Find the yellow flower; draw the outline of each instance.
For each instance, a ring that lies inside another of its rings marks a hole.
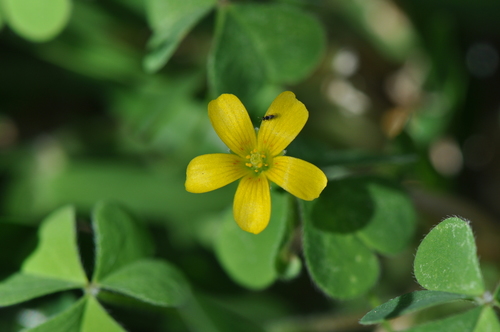
[[[327,184],[327,178],[319,168],[303,160],[282,155],[283,151],[303,128],[308,118],[308,112],[303,103],[297,100],[292,92],[287,91],[280,94],[271,104],[257,133],[244,106],[237,97],[231,94],[224,94],[209,103],[208,112],[211,122],[220,139],[228,146],[232,153],[226,154],[209,154],[196,157],[189,164],[187,168],[186,190],[193,193],[202,193],[214,190],[240,179],[233,205],[234,219],[243,230],[256,234],[265,229],[269,222],[271,213],[270,180],[297,197],[306,200],[312,200],[318,197]]]

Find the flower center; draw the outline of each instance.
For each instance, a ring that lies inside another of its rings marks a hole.
[[[255,149],[250,152],[250,154],[246,156],[247,161],[245,165],[257,174],[259,174],[263,171],[267,170],[269,166],[268,158],[267,158],[266,154],[262,153],[261,151],[257,151],[257,149]]]

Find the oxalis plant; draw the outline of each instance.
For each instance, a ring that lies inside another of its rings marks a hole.
[[[92,277],[88,278],[80,260],[77,239],[75,212],[71,206],[60,208],[47,217],[40,226],[38,247],[24,262],[20,271],[0,283],[0,306],[7,306],[61,291],[80,290],[82,296],[69,307],[40,325],[23,331],[126,331],[104,308],[101,303],[123,303],[123,297],[160,308],[177,307],[188,321],[198,317],[190,313],[197,300],[182,273],[173,265],[163,260],[152,258],[152,243],[146,229],[121,207],[110,203],[100,203],[95,207],[92,219],[96,256]],[[371,310],[359,322],[364,325],[381,323],[390,331],[388,320],[435,306],[460,301],[470,303],[469,307],[458,314],[410,328],[404,331],[468,331],[475,332],[500,330],[500,323],[492,307],[499,306],[499,290],[486,291],[477,256],[473,233],[468,221],[453,216],[441,222],[425,237],[418,248],[414,263],[415,278],[425,290],[412,292],[393,299]],[[370,276],[369,271],[377,271],[378,264],[362,234],[348,234],[322,230],[314,222],[314,212],[322,206],[299,206],[304,223],[304,254],[312,278],[322,290],[333,297],[346,298],[361,294],[374,284],[376,273]],[[233,221],[230,213],[217,245],[217,252],[221,261],[235,281],[254,289],[263,288],[279,276],[284,278],[297,271],[297,259],[286,269],[276,263],[284,263],[283,255],[286,245],[280,245],[290,215],[282,212],[290,208],[291,200],[283,195],[275,194],[277,215],[287,216],[281,220],[275,218],[263,236],[243,232]],[[396,190],[385,182],[371,179],[351,180],[339,181],[340,187],[360,189],[359,183],[369,183],[372,190]],[[261,258],[260,264],[252,264],[242,258],[249,255]],[[246,327],[237,331],[261,331],[248,321]],[[339,250],[345,255],[343,261],[333,254]],[[234,253],[243,244],[246,251]]]
[[[487,289],[476,254],[472,224],[457,217],[437,222],[454,213],[470,214],[433,198],[434,191],[490,207],[495,203],[495,182],[483,189],[483,174],[497,174],[498,126],[490,107],[497,101],[492,84],[498,75],[498,43],[483,41],[497,25],[500,1],[333,0],[329,1],[291,0],[0,0],[0,275],[0,331],[90,332],[99,331],[254,332],[396,331],[500,331],[494,307],[499,306],[499,290]],[[459,191],[466,179],[474,182],[474,191]],[[440,210],[425,206],[429,196]],[[429,232],[420,245],[416,239]],[[476,82],[466,79],[475,72]]]
[[[430,322],[405,330],[413,332],[464,331],[478,332],[483,331],[500,331],[500,323],[493,307],[500,307],[500,287],[492,293],[486,289],[479,265],[473,233],[469,222],[458,217],[452,217],[441,222],[424,238],[417,250],[414,263],[414,274],[417,281],[425,290],[412,292],[393,299],[377,307],[368,313],[360,320],[360,324],[376,324],[403,315],[412,313],[435,306],[460,301],[470,302],[470,308],[458,314],[442,319]]]
[[[25,331],[126,331],[107,312],[100,303],[102,297],[112,302],[111,294],[116,294],[157,307],[176,307],[186,302],[190,294],[190,288],[182,273],[175,267],[166,261],[152,258],[152,242],[145,229],[120,207],[112,204],[103,203],[96,206],[92,218],[92,228],[94,232],[95,247],[95,264],[91,278],[88,278],[79,256],[74,208],[69,206],[58,209],[46,218],[42,223],[39,230],[39,242],[37,248],[24,262],[20,272],[13,275],[0,284],[0,306],[8,306],[60,291],[80,290],[82,297],[61,313],[33,328],[23,330]]]

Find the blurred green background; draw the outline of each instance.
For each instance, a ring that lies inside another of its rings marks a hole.
[[[360,331],[373,329],[358,325],[357,320],[370,309],[365,298],[339,302],[328,297],[315,286],[304,268],[294,280],[276,282],[265,291],[250,291],[232,281],[214,255],[213,243],[223,223],[219,215],[231,206],[236,184],[200,196],[184,191],[185,169],[191,159],[201,154],[227,151],[212,129],[207,114],[207,103],[224,92],[234,93],[243,101],[256,125],[275,96],[284,89],[293,91],[311,112],[308,124],[286,153],[316,163],[332,180],[351,175],[374,174],[385,176],[405,186],[418,212],[417,234],[403,253],[382,260],[382,270],[376,293],[385,300],[416,288],[411,273],[414,249],[424,234],[442,219],[453,214],[472,220],[479,254],[486,271],[497,278],[500,259],[500,69],[500,2],[493,0],[398,0],[186,1],[184,5],[166,0],[137,0],[75,1],[0,0],[0,279],[14,273],[36,245],[36,228],[45,215],[64,204],[74,204],[83,234],[93,205],[104,198],[125,204],[154,234],[157,255],[176,264],[211,309],[221,307],[272,331]],[[178,313],[113,307],[112,315],[130,331],[199,331],[181,319]],[[23,313],[38,308],[49,314],[74,301],[75,296],[58,294],[0,310],[0,331],[21,329]],[[92,250],[81,249],[85,265],[92,266]],[[92,241],[82,236],[82,248],[89,248]],[[227,315],[221,318],[231,326]]]

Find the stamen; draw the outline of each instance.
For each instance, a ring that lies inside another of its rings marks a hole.
[[[267,163],[266,154],[262,153],[262,151],[258,151],[255,147],[255,149],[251,150],[249,155],[245,155],[245,159],[249,161],[244,164],[259,175],[261,171],[266,171],[269,166],[269,163]]]

